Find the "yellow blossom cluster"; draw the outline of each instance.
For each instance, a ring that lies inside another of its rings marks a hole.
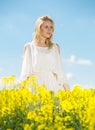
[[[37,82],[37,78],[36,76],[32,76],[27,79],[29,80],[25,80],[20,83],[20,84],[16,83],[15,76],[12,76],[8,77],[4,77],[2,78],[2,82],[4,86],[0,92],[0,130],[95,130],[95,89],[83,89],[83,87],[78,85],[73,86],[73,90],[64,91],[66,90],[60,90],[56,93],[50,90],[48,90],[45,84],[39,86]],[[10,90],[9,86],[12,86]]]

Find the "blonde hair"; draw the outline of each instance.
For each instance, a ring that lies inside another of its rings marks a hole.
[[[38,18],[35,25],[34,33],[34,37],[33,38],[34,42],[39,42],[39,40],[41,36],[40,31],[42,24],[46,21],[50,21],[52,23],[53,27],[53,33],[54,31],[54,23],[52,19],[48,16],[42,16]],[[46,39],[45,44],[50,48],[51,48],[53,44],[52,41],[53,36],[51,34],[51,37]]]

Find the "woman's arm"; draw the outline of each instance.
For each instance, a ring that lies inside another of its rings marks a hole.
[[[24,80],[28,79],[29,77],[32,73],[32,64],[31,51],[29,43],[25,44],[24,48],[24,52],[22,65],[21,76],[21,81]]]
[[[70,88],[68,84],[69,83],[64,83],[63,86],[64,90],[70,90]],[[57,49],[60,55],[60,47],[57,43],[56,46],[57,44]]]

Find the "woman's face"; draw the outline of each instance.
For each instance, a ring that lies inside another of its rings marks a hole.
[[[50,38],[53,32],[53,26],[52,22],[48,21],[45,21],[42,25],[40,30],[41,32],[40,33],[42,37],[46,38]]]

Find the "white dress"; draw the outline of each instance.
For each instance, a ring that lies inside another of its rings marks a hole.
[[[62,60],[58,51],[57,47],[58,46],[54,43],[51,49],[48,49],[48,47],[42,47],[35,45],[35,44],[33,41],[24,45],[24,53],[22,67],[21,76],[21,80],[26,80],[29,76],[34,75],[36,75],[38,78],[38,83],[39,85],[46,84],[48,90],[54,90],[52,91],[56,92],[60,89],[63,89],[63,84],[66,83],[67,83],[67,81],[63,68]]]

